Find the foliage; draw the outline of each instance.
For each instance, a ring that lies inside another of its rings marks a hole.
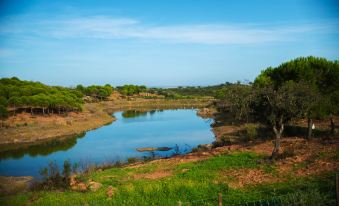
[[[76,90],[80,92],[84,95],[93,97],[101,100],[105,99],[111,95],[113,91],[113,87],[111,85],[107,84],[105,86],[93,85],[86,87],[85,87],[82,85],[78,85],[76,86]]]
[[[249,106],[253,97],[252,96],[252,88],[250,85],[246,85],[238,83],[236,84],[229,84],[221,89],[217,92],[217,98],[224,102],[223,103],[222,105],[227,108],[220,108],[224,110],[229,108],[229,112],[234,115],[236,119],[240,120],[243,119],[248,120],[249,117],[251,113],[251,109]]]
[[[69,188],[70,184],[70,179],[72,172],[72,166],[69,160],[65,160],[63,166],[63,172],[61,173],[57,164],[55,161],[51,161],[48,166],[48,167],[43,168],[40,170],[40,174],[42,177],[42,181],[38,182],[36,182],[34,186],[33,184],[33,189],[38,190],[45,189],[43,190],[61,189],[65,189]]]
[[[335,113],[339,112],[339,65],[339,61],[330,61],[323,58],[319,58],[311,56],[307,57],[301,57],[287,62],[282,64],[275,68],[270,67],[263,71],[261,73],[254,81],[254,85],[261,87],[269,85],[273,85],[275,91],[288,81],[299,82],[303,82],[312,88],[313,91],[318,92],[322,96],[318,96],[318,100],[321,97],[321,104],[317,104],[313,111],[318,113],[318,116],[324,115],[330,113]]]
[[[232,144],[231,137],[222,135],[221,137],[212,143],[212,147],[214,148],[219,147],[230,145]]]
[[[135,85],[123,85],[125,86],[117,87],[117,88],[120,93],[124,95],[130,96],[136,94],[140,94],[138,93],[145,92],[147,90],[146,86],[142,85],[141,86]]]
[[[270,85],[263,87],[258,87],[254,89],[254,101],[250,104],[254,112],[254,117],[259,121],[271,126],[282,126],[276,124],[284,124],[288,122],[293,119],[303,117],[309,108],[310,99],[314,99],[312,91],[308,86],[302,83],[287,82],[276,90]]]
[[[32,113],[34,109],[40,109],[44,114],[47,109],[47,112],[58,112],[77,111],[81,110],[83,102],[81,98],[82,94],[73,89],[63,87],[55,86],[48,86],[43,84],[39,82],[25,81],[20,80],[15,77],[11,78],[4,78],[0,79],[0,104],[4,107],[11,106],[14,110],[21,109],[30,109]]]
[[[207,86],[189,86],[185,87],[181,86],[173,88],[152,88],[148,89],[148,92],[157,94],[165,96],[165,98],[170,99],[187,99],[202,98],[206,98],[217,97],[218,94],[217,94],[220,89],[221,89],[226,85],[232,84],[228,82],[225,82],[227,83],[217,85]]]
[[[258,134],[257,129],[257,125],[250,123],[248,123],[244,125],[244,128],[245,134],[244,134],[248,141],[251,141],[255,139],[255,137],[256,139]]]

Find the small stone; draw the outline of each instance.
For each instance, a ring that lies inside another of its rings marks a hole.
[[[109,186],[107,190],[106,194],[109,199],[111,199],[114,194],[117,190],[117,189],[112,186]]]
[[[92,181],[90,182],[89,183],[89,189],[94,192],[101,188],[102,186],[102,184],[97,182]]]
[[[79,183],[75,185],[70,188],[75,191],[83,192],[87,190],[87,185],[84,183]]]

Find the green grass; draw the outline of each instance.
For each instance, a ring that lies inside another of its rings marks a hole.
[[[311,178],[291,179],[286,182],[267,184],[236,189],[229,188],[227,184],[219,181],[214,181],[222,178],[233,178],[226,175],[224,171],[228,169],[247,168],[263,168],[265,172],[272,173],[276,172],[274,166],[259,164],[257,160],[263,158],[253,153],[244,152],[213,157],[207,160],[197,162],[185,163],[175,166],[167,165],[160,163],[150,163],[137,168],[113,168],[98,172],[92,173],[85,177],[104,184],[102,188],[95,192],[87,192],[83,193],[71,191],[62,192],[52,191],[31,192],[14,196],[4,197],[0,197],[0,205],[22,205],[29,201],[31,205],[82,205],[86,204],[93,205],[176,205],[179,200],[183,202],[183,205],[216,205],[218,191],[222,193],[225,205],[267,199],[272,196],[285,195],[284,202],[292,201],[295,196],[286,196],[286,194],[294,193],[303,198],[319,196],[327,201],[334,199],[334,181],[332,181],[333,175],[328,175],[321,179],[317,178]],[[160,179],[153,180],[147,179],[134,179],[132,175],[143,173],[149,173],[162,168],[170,169],[174,172],[171,176]],[[106,192],[108,186],[112,186],[118,190],[112,199],[107,199]],[[226,177],[220,177],[221,173]]]

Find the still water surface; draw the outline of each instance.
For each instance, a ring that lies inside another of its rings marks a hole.
[[[203,119],[196,115],[196,110],[179,109],[181,110],[154,110],[147,112],[128,111],[113,113],[117,120],[111,124],[102,127],[88,132],[84,135],[68,139],[64,141],[54,141],[18,150],[0,153],[0,175],[11,176],[24,176],[28,175],[38,177],[40,169],[48,165],[49,161],[55,161],[61,166],[64,160],[69,159],[72,163],[77,162],[95,163],[99,164],[118,160],[123,161],[130,157],[137,157],[150,156],[150,152],[138,152],[135,148],[148,147],[164,147],[179,148],[181,153],[186,153],[199,144],[210,143],[215,139],[210,127],[211,120]],[[158,156],[171,156],[175,151],[175,149],[163,152],[159,151],[154,153]]]

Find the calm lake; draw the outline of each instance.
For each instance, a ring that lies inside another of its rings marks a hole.
[[[131,157],[141,157],[153,155],[149,152],[140,152],[136,151],[137,148],[148,147],[169,147],[174,149],[167,151],[156,151],[155,155],[163,157],[170,156],[178,150],[182,153],[190,152],[192,148],[200,144],[211,143],[214,139],[214,135],[211,130],[210,126],[212,119],[203,119],[196,115],[196,110],[180,109],[177,110],[154,110],[146,112],[131,111],[119,112],[113,114],[118,119],[111,124],[94,130],[86,132],[86,134],[61,141],[56,140],[39,145],[33,146],[18,150],[0,153],[0,175],[9,176],[30,176],[39,177],[39,170],[47,166],[49,162],[56,161],[58,165],[62,165],[64,160],[69,160],[73,163],[94,163],[99,164],[113,162],[118,160],[125,161]]]

